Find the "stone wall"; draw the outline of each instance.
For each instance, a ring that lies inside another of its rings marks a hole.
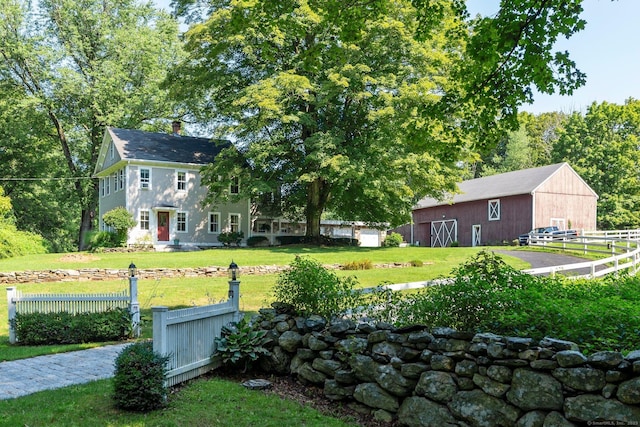
[[[528,338],[513,338],[494,335],[462,333],[449,328],[426,329],[422,327],[397,329],[387,324],[356,323],[349,320],[341,320],[328,324],[318,315],[305,318],[279,313],[271,309],[262,309],[254,320],[267,334],[271,355],[261,361],[261,369],[269,373],[295,375],[301,382],[320,386],[328,399],[348,402],[362,410],[371,411],[378,420],[395,421],[404,426],[523,426],[622,425],[640,425],[640,349],[625,355],[618,352],[605,351],[586,356],[581,353],[575,343],[547,337],[538,343]]]
[[[58,282],[81,281],[93,281],[126,279],[128,275],[128,269],[85,268],[83,269],[64,269],[33,271],[9,272],[0,272],[0,284],[12,285],[23,283]],[[209,267],[187,268],[160,268],[138,269],[138,275],[139,279],[178,278],[183,277],[226,277],[228,273],[228,266],[211,266]],[[288,268],[288,266],[274,265],[263,265],[259,266],[241,266],[240,275],[256,275],[277,274]],[[410,267],[411,263],[390,263],[386,264],[375,264],[374,268],[395,268]],[[337,264],[324,266],[330,269],[342,269],[342,265]]]

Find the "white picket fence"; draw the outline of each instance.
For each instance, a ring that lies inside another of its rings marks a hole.
[[[139,336],[139,326],[140,320],[137,290],[137,278],[131,278],[130,283],[130,289],[119,292],[111,293],[77,294],[51,294],[35,293],[25,294],[13,287],[6,288],[7,294],[9,330],[9,340],[11,344],[15,344],[18,340],[14,326],[15,320],[17,314],[68,312],[72,314],[102,312],[118,308],[129,309],[132,316],[132,327],[135,334]]]
[[[240,320],[239,301],[239,281],[229,281],[229,299],[223,303],[205,306],[171,310],[164,306],[152,307],[153,317],[153,350],[161,355],[169,358],[167,365],[166,386],[172,386],[196,377],[216,368],[211,357],[215,350],[215,339],[221,336],[222,327],[232,322],[236,322]]]

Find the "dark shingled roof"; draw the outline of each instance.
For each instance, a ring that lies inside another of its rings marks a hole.
[[[460,194],[455,194],[452,198],[442,201],[427,197],[419,201],[416,206],[417,209],[438,206],[453,203],[459,203],[533,193],[536,189],[565,165],[571,167],[566,163],[559,163],[551,165],[510,172],[464,181],[458,185],[461,192]]]
[[[122,160],[139,160],[196,164],[207,164],[212,162],[221,150],[231,145],[228,141],[191,137],[165,133],[157,133],[115,128],[107,128]]]

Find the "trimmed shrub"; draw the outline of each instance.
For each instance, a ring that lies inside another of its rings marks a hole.
[[[218,235],[218,241],[222,243],[226,247],[230,246],[234,243],[238,247],[244,236],[244,232],[240,231],[238,232],[223,232]]]
[[[263,236],[252,236],[247,239],[247,246],[252,247],[257,246],[261,246],[267,244],[268,244],[269,240],[267,237]]]
[[[410,262],[411,266],[416,267],[422,267],[424,265],[423,261],[419,260],[411,260]]]
[[[277,236],[276,239],[281,245],[288,245],[305,243],[306,241],[305,236]]]
[[[153,343],[148,341],[133,344],[123,349],[115,360],[114,391],[113,397],[117,407],[125,410],[141,412],[147,412],[164,407],[166,403],[167,389],[164,383],[167,371],[166,364],[169,357],[164,357],[153,351]]]
[[[393,233],[388,234],[385,239],[383,243],[383,247],[399,247],[402,242],[403,242],[403,238],[401,234],[395,232],[391,232]]]
[[[97,313],[84,313],[74,314],[66,312],[17,314],[14,323],[18,342],[22,345],[39,345],[70,344],[92,342],[103,342],[124,340],[131,336],[131,315],[128,309],[122,308],[115,309]]]
[[[353,290],[358,281],[352,276],[341,278],[327,269],[318,262],[309,258],[296,256],[288,269],[280,273],[273,290],[275,301],[291,305],[296,312],[307,315],[316,314],[331,319],[336,316],[345,314],[349,310],[359,306],[360,294]]]

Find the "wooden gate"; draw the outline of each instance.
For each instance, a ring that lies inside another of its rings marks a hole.
[[[446,247],[450,246],[452,242],[457,241],[457,220],[451,218],[450,220],[432,221],[431,226],[431,247]]]

